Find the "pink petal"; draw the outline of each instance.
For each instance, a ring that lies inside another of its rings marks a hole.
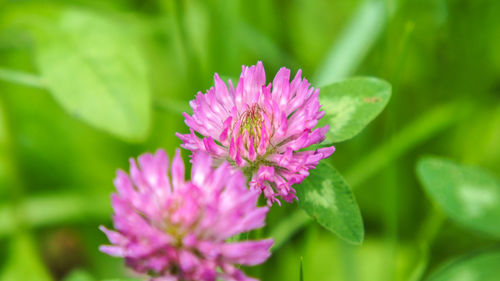
[[[267,240],[251,241],[238,242],[225,244],[222,247],[222,254],[225,260],[229,261],[233,263],[245,265],[254,265],[262,263],[270,257],[270,248],[274,242],[271,238]]]

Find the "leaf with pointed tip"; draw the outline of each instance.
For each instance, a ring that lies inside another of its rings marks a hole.
[[[138,36],[131,27],[114,18],[83,10],[69,9],[63,9],[54,18],[44,21],[36,33],[37,46],[36,57],[43,81],[45,85],[58,103],[71,115],[86,122],[95,127],[106,131],[127,140],[141,140],[146,137],[149,129],[151,107],[150,102],[150,93],[144,58],[139,46]]]
[[[327,163],[322,160],[315,169],[311,170],[309,175],[302,183],[295,186],[299,200],[297,204],[302,208],[322,226],[336,234],[341,238],[353,244],[361,244],[364,237],[364,231],[361,213],[353,195],[349,187],[337,170]]]

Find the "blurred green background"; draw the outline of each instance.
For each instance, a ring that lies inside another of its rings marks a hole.
[[[393,84],[393,96],[384,112],[356,138],[336,145],[337,150],[330,160],[353,188],[363,216],[366,236],[362,246],[350,246],[311,221],[294,205],[274,206],[268,218],[264,236],[277,236],[280,244],[267,264],[247,270],[250,274],[264,280],[298,280],[301,256],[305,280],[421,280],[452,258],[499,244],[494,238],[467,230],[444,216],[426,196],[415,175],[415,163],[422,154],[436,154],[485,168],[498,175],[500,169],[500,0],[395,0],[379,1],[261,0],[249,1],[227,0],[115,0],[101,1],[70,0],[18,1],[0,0],[0,280],[98,280],[131,276],[121,261],[98,252],[97,246],[108,242],[97,228],[99,224],[111,225],[109,195],[114,189],[112,182],[116,168],[128,169],[128,158],[163,146],[170,155],[180,143],[174,133],[187,131],[181,113],[189,110],[188,102],[198,92],[211,87],[214,71],[225,77],[238,77],[242,64],[251,65],[262,59],[270,80],[283,65],[295,72],[301,67],[305,77],[318,87],[356,75],[377,76]],[[98,83],[107,83],[112,95],[120,91],[120,106],[104,94]],[[78,55],[88,58],[85,68],[78,64]],[[97,79],[88,69],[97,69]]]

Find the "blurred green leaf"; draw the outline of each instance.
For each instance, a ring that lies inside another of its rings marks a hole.
[[[321,93],[319,97],[320,103],[325,113],[325,117],[320,120],[320,125],[330,124],[330,129],[327,134],[326,142],[333,143],[344,141],[349,139],[360,133],[367,124],[371,122],[384,108],[390,99],[391,93],[391,87],[389,83],[375,78],[352,78],[341,82],[332,84],[321,89]]]
[[[91,218],[95,218],[102,219],[108,217],[111,213],[110,201],[108,196],[91,196],[74,193],[63,194],[59,193],[57,194],[51,194],[29,198],[21,206],[26,217],[25,220],[29,225],[40,226],[71,221],[85,220]]]
[[[362,219],[359,208],[349,187],[340,174],[330,164],[321,161],[316,168],[310,171],[310,175],[300,184],[295,186],[299,200],[299,205],[322,226],[336,234],[341,238],[353,244],[361,244],[364,237],[364,231]]]
[[[69,193],[65,194],[52,194],[42,195],[25,199],[17,208],[12,207],[9,205],[0,205],[0,218],[5,218],[0,225],[0,237],[13,233],[16,224],[16,218],[15,214],[23,214],[23,222],[29,227],[38,227],[63,223],[80,221],[97,220],[102,220],[109,217],[112,212],[108,196],[90,196],[77,193]]]
[[[447,264],[439,269],[425,280],[430,281],[497,281],[500,275],[500,250],[495,250],[493,251],[488,251],[466,256],[455,260]]]
[[[474,167],[466,166],[444,159],[436,157],[426,157],[419,160],[417,166],[417,174],[425,190],[431,199],[439,205],[447,215],[459,223],[471,229],[477,230],[500,238],[500,226],[499,222],[500,214],[500,181],[487,171]]]
[[[63,281],[95,281],[96,279],[92,277],[92,275],[86,271],[79,269],[75,270],[74,270],[63,279]]]
[[[83,10],[66,9],[62,11],[58,18],[55,22],[49,21],[43,32],[37,33],[37,60],[42,78],[50,92],[59,103],[73,116],[83,120],[96,127],[128,140],[140,140],[146,137],[149,129],[150,117],[150,93],[145,65],[138,43],[138,36],[122,22],[114,21],[112,17],[96,14]]]
[[[51,281],[52,279],[48,273],[38,255],[33,239],[27,233],[18,233],[13,239],[10,245],[9,254],[7,262],[0,273],[0,280],[5,281],[18,281],[22,280],[37,281]]]
[[[16,212],[14,212],[14,208],[9,205],[3,204],[5,205],[0,206],[0,221],[2,222],[0,225],[0,237],[4,236],[4,235],[12,233],[16,228],[17,224],[17,221]]]

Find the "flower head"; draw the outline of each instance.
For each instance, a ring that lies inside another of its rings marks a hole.
[[[211,158],[205,154],[198,154],[193,158],[191,181],[184,181],[184,165],[178,151],[172,162],[171,177],[167,173],[169,163],[166,154],[162,149],[153,154],[144,154],[138,157],[139,167],[133,159],[130,160],[130,177],[124,171],[118,171],[114,182],[118,192],[112,195],[114,231],[100,227],[113,245],[100,246],[101,251],[110,255],[124,258],[128,266],[141,273],[150,273],[154,276],[153,280],[215,281],[221,278],[225,280],[255,280],[244,275],[234,264],[251,265],[260,264],[268,258],[272,240],[264,240],[237,242],[227,242],[228,238],[263,226],[268,207],[255,207],[259,194],[246,188],[245,179],[241,172],[233,170],[226,162],[213,171]]]
[[[196,153],[203,151],[222,161],[228,161],[240,168],[251,178],[250,187],[264,193],[269,203],[278,202],[277,195],[289,202],[296,198],[295,191],[291,186],[295,183],[300,183],[308,174],[308,170],[313,169],[321,159],[329,157],[335,150],[333,146],[307,151],[306,147],[322,142],[329,127],[314,128],[324,115],[318,100],[319,90],[311,87],[307,80],[302,78],[300,69],[294,78],[290,83],[290,70],[282,67],[274,78],[273,82],[266,85],[265,72],[262,63],[258,62],[256,66],[244,67],[235,89],[230,79],[227,86],[215,73],[215,85],[204,94],[200,92],[190,104],[193,110],[193,115],[184,114],[186,123],[190,128],[190,134],[176,134],[184,142],[181,146]]]

